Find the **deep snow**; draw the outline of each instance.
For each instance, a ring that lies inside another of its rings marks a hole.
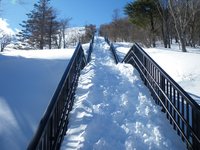
[[[200,49],[198,48],[193,48],[187,47],[188,52],[186,53],[181,52],[179,48],[178,44],[173,44],[171,49],[166,49],[161,47],[153,48],[144,48],[145,51],[163,68],[180,86],[187,92],[188,92],[197,103],[200,104],[200,53]],[[115,46],[117,50],[118,55],[119,55],[121,60],[122,60],[129,50],[132,45],[131,43],[115,43]]]
[[[186,149],[184,144],[173,129],[166,118],[164,113],[161,112],[161,108],[155,104],[153,99],[152,99],[148,90],[140,79],[138,72],[130,64],[121,64],[115,65],[114,61],[111,59],[111,55],[109,51],[109,47],[105,42],[103,38],[95,38],[95,42],[91,62],[82,70],[76,93],[75,103],[70,114],[69,127],[61,147],[62,150],[76,149],[87,150],[87,149],[104,150],[117,149],[121,150],[125,149],[129,150],[134,149],[167,149]]]
[[[28,144],[32,138],[41,118],[47,107],[54,93],[68,63],[75,49],[66,49],[64,50],[31,50],[27,51],[23,50],[18,50],[6,51],[0,54],[0,121],[0,150],[21,150],[26,149]]]

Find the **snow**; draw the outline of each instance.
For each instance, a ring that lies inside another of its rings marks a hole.
[[[155,104],[148,90],[140,79],[139,73],[131,65],[119,63],[117,66],[113,60],[107,44],[102,37],[96,37],[91,62],[82,70],[77,89],[75,103],[70,114],[69,127],[63,142],[61,149],[128,149],[186,149],[186,147],[167,120],[165,114],[161,112],[161,108]],[[0,150],[14,149],[17,150],[26,149],[35,132],[42,117],[54,93],[75,48],[70,49],[46,50],[14,50],[8,49],[0,53],[0,68],[1,72],[0,77]],[[171,59],[179,66],[180,70],[172,70],[169,61],[162,61],[170,65],[164,64],[164,67],[171,69],[178,81],[181,82],[190,77],[190,84],[193,80],[195,84],[200,72],[192,72],[190,76],[188,75],[199,63],[198,55],[192,51],[184,56],[175,50],[171,51],[163,51],[159,49],[146,49],[146,51],[158,60],[166,60]],[[132,45],[131,43],[118,43],[117,48],[121,58],[126,54]],[[189,57],[192,64],[197,63],[193,67],[189,66],[183,61]],[[83,46],[86,55],[90,43],[83,45]],[[172,59],[171,53],[176,54],[176,59]],[[178,64],[178,58],[182,60]],[[197,85],[196,90],[199,89]]]
[[[200,103],[200,92],[199,94],[200,88],[200,66],[199,68],[200,62],[200,54],[192,53],[186,53],[174,51],[165,50],[161,50],[150,48],[152,49],[146,49],[146,50],[153,59],[165,70],[166,70],[169,75],[186,91],[192,96],[194,100],[196,100],[199,105]]]
[[[105,43],[104,39],[96,37],[91,61],[82,71],[80,76],[76,93],[75,103],[70,114],[68,129],[61,148],[62,150],[79,149],[83,150],[90,149],[100,150],[103,149],[107,150],[112,149],[120,150],[127,149],[129,150],[134,149],[186,149],[186,147],[167,120],[164,113],[161,112],[161,108],[155,104],[148,90],[144,85],[140,78],[139,73],[130,64],[121,64],[120,62],[117,66],[111,58],[111,54],[109,50],[109,46]]]
[[[200,49],[198,48],[193,48],[187,47],[188,52],[186,53],[181,52],[179,48],[178,44],[173,44],[171,49],[166,49],[161,47],[153,48],[144,48],[144,49],[161,67],[189,94],[190,94],[195,101],[199,104],[200,104],[200,92],[199,94],[200,88],[200,66],[199,68],[200,62]],[[122,60],[129,50],[132,44],[128,43],[116,43],[115,46],[119,55],[121,59]]]
[[[69,27],[71,28],[67,28],[65,32],[66,39],[65,40],[68,46],[71,45],[76,45],[77,43],[80,39],[85,33],[86,32],[85,27]]]
[[[19,150],[26,149],[36,130],[38,126],[39,122],[43,115],[53,95],[70,59],[75,49],[65,49],[63,50],[28,50],[30,51],[22,50],[13,50],[7,51],[0,53],[0,71],[1,69],[0,78],[0,144],[0,150],[6,150],[12,149]]]

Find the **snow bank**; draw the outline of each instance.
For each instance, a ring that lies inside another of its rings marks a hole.
[[[8,150],[12,149],[19,150],[26,149],[35,132],[39,122],[49,103],[53,95],[69,61],[74,51],[73,49],[66,49],[64,50],[47,50],[19,51],[21,50],[6,51],[0,54],[0,68],[1,72],[0,77],[0,139],[0,150]]]
[[[173,129],[166,118],[164,113],[162,113],[159,107],[155,104],[153,99],[152,99],[148,90],[140,79],[139,74],[130,64],[121,64],[115,65],[114,61],[111,58],[108,45],[104,42],[102,38],[96,38],[91,62],[82,70],[78,86],[76,93],[76,97],[72,112],[70,114],[69,127],[61,147],[62,150],[79,149],[84,150],[91,149],[100,150],[104,149],[106,150],[113,149],[117,150],[130,149],[161,149],[165,150],[172,149],[186,149],[184,144]]]
[[[199,94],[200,88],[200,66],[199,68],[200,62],[200,50],[196,48],[196,49],[187,47],[188,51],[189,52],[185,53],[181,52],[177,44],[175,45],[176,44],[172,45],[172,49],[165,49],[160,47],[158,48],[144,48],[145,51],[163,68],[180,86],[192,96],[194,100],[196,100],[200,105],[200,92]],[[129,50],[131,46],[130,46],[125,43],[116,43],[115,46],[119,55],[121,59],[122,60]],[[122,46],[126,44],[126,47]]]
[[[168,73],[182,88],[186,91],[200,104],[200,66],[199,68],[200,62],[200,54],[196,53],[189,53],[191,52],[186,53],[174,51],[167,50],[163,50],[150,48],[151,49],[145,49],[148,54]]]

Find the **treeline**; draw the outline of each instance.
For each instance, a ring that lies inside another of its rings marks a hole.
[[[101,34],[108,36],[113,40],[126,40],[139,41],[147,46],[156,47],[156,41],[163,41],[164,47],[169,48],[171,47],[172,40],[174,39],[179,42],[183,52],[186,52],[186,46],[190,46],[195,47],[200,44],[200,0],[135,0],[127,4],[124,9],[125,15],[126,13],[129,19],[123,18],[117,20],[113,19],[111,23],[104,25],[100,27]],[[127,39],[121,34],[122,30],[126,30]],[[119,28],[118,22],[123,22]]]
[[[110,23],[106,24],[102,24],[99,29],[99,32],[100,36],[108,37],[110,40],[116,42],[116,41],[121,42],[139,42],[146,45],[147,46],[149,46],[149,42],[145,31],[139,28],[135,25],[131,23],[127,17],[123,18],[119,18],[115,20],[114,20]]]

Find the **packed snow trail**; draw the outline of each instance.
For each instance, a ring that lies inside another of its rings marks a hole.
[[[76,149],[87,150],[91,149],[100,150],[121,150],[128,149],[126,150],[136,149],[140,150],[147,149],[160,149],[164,150],[175,149],[186,149],[184,144],[173,129],[167,120],[164,113],[161,112],[161,108],[156,105],[152,99],[148,90],[140,79],[138,72],[130,65],[126,64],[115,64],[108,47],[103,38],[95,37],[94,47],[91,62],[82,70],[76,93],[75,103],[71,112],[69,121],[68,130],[61,147],[62,150]]]

